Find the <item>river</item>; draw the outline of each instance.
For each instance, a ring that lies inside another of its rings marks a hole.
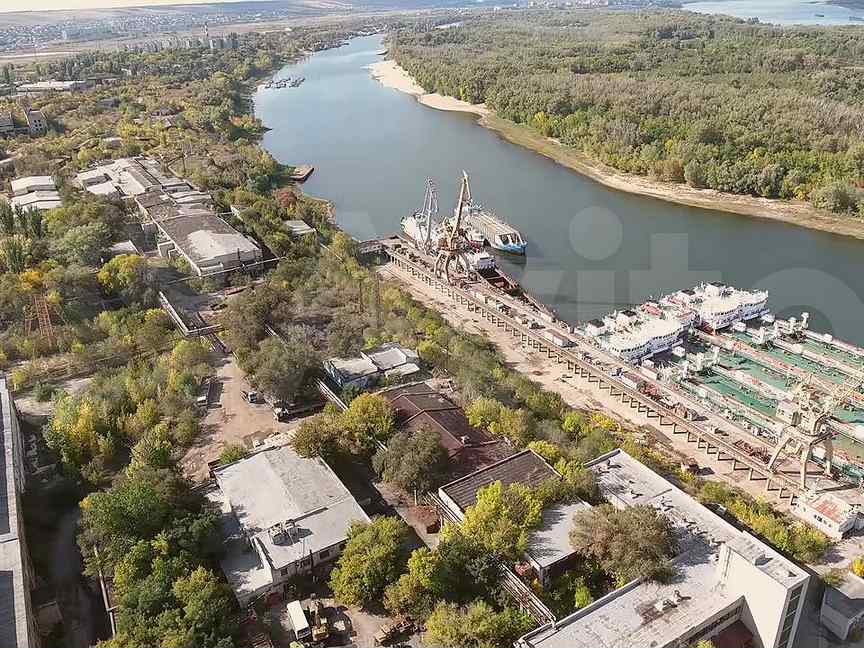
[[[854,16],[862,16],[864,9],[856,10],[841,6],[828,4],[817,0],[704,0],[695,2],[685,2],[684,8],[691,11],[713,14],[724,14],[746,19],[757,18],[762,22],[786,25],[856,25],[861,23],[849,19]]]
[[[283,164],[311,163],[317,168],[303,190],[334,201],[339,226],[360,239],[398,231],[400,218],[421,206],[426,176],[438,182],[442,213],[449,213],[455,203],[461,169],[469,171],[475,199],[497,211],[520,230],[529,243],[526,259],[498,257],[503,268],[570,321],[589,319],[617,308],[706,280],[722,280],[741,287],[769,289],[773,310],[784,316],[810,311],[812,327],[864,345],[864,277],[860,262],[864,242],[775,222],[679,205],[610,189],[531,151],[512,144],[479,125],[472,115],[440,111],[420,105],[413,97],[382,86],[370,77],[367,66],[377,60],[381,36],[356,38],[346,46],[316,54],[279,72],[278,77],[306,76],[300,88],[260,90],[254,95],[256,113],[270,129],[262,143]]]

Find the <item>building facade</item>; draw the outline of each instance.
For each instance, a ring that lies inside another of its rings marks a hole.
[[[40,648],[40,638],[31,602],[31,591],[35,585],[35,577],[27,548],[21,504],[21,496],[25,490],[25,476],[23,443],[15,406],[4,377],[0,377],[0,436],[4,452],[4,469],[0,475],[0,645],[4,648]]]
[[[747,648],[788,648],[793,645],[809,583],[808,573],[764,543],[713,512],[621,450],[616,450],[588,464],[605,499],[616,508],[644,505],[654,507],[671,522],[676,536],[677,554],[670,562],[673,575],[667,583],[636,580],[566,617],[528,633],[517,642],[519,648],[629,648],[648,646],[655,648],[682,648],[708,639],[718,646],[731,645]]]
[[[241,460],[214,470],[216,484],[206,495],[222,512],[226,550],[221,566],[240,606],[244,607],[263,597],[284,594],[288,581],[299,574],[306,574],[325,566],[340,556],[347,541],[349,530],[353,522],[368,522],[369,518],[337,476],[321,458],[302,459],[288,446],[263,449]]]

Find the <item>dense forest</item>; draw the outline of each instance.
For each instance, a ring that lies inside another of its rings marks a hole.
[[[864,196],[860,187],[864,173],[864,66],[864,29],[855,26],[820,28],[782,27],[678,11],[628,12],[539,10],[485,13],[446,27],[423,24],[396,32],[390,39],[390,53],[428,92],[436,92],[476,103],[484,102],[500,116],[531,127],[621,171],[727,192],[774,198],[810,200],[815,206],[840,213],[864,213]]]

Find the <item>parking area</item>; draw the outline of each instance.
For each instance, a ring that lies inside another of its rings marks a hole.
[[[319,645],[332,647],[361,648],[369,648],[381,645],[374,639],[384,625],[394,625],[394,619],[381,610],[369,610],[338,605],[326,585],[326,581],[320,581],[315,590],[296,594],[304,609],[308,612],[310,623],[315,623],[310,611],[315,608],[315,601],[320,601],[329,631],[329,637]],[[284,600],[270,604],[265,614],[274,645],[280,648],[290,648],[295,637],[290,616],[287,611],[288,601]],[[421,633],[416,629],[407,632],[393,633],[384,645],[421,647]]]
[[[201,424],[202,428],[196,441],[183,457],[182,464],[185,474],[196,482],[205,481],[209,476],[208,462],[216,460],[227,445],[242,443],[251,449],[254,442],[278,433],[290,435],[299,425],[303,419],[295,419],[285,423],[278,422],[274,419],[272,406],[264,402],[248,403],[243,394],[253,389],[232,355],[219,356],[216,362],[216,371],[209,404]]]

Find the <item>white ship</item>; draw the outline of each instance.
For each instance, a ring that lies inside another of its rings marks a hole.
[[[472,203],[463,217],[467,228],[471,233],[475,240],[494,249],[512,254],[525,255],[526,244],[517,230],[477,204]]]
[[[438,221],[438,211],[437,190],[434,183],[431,179],[427,179],[423,207],[419,210],[401,220],[401,229],[405,235],[418,250],[427,253],[432,253],[437,241],[441,234],[441,225]]]
[[[671,302],[692,309],[698,315],[694,323],[714,331],[722,330],[740,321],[747,321],[762,316],[767,313],[768,292],[764,291],[753,291],[741,290],[716,281],[698,286],[692,289],[679,291],[668,297]]]

